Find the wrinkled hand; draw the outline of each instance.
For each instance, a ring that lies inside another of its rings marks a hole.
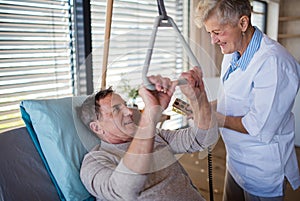
[[[193,114],[194,123],[200,128],[203,129],[207,129],[213,126],[214,124],[214,115],[212,111],[211,106],[206,95],[206,93],[204,83],[202,77],[202,72],[200,68],[196,67],[194,67],[194,68],[186,72],[182,73],[181,78],[185,79],[187,80],[187,84],[179,86],[183,94],[189,99],[191,108],[192,108]]]
[[[187,84],[179,86],[182,92],[188,99],[193,100],[197,99],[203,91],[204,92],[205,92],[204,85],[202,78],[202,73],[201,69],[197,67],[193,67],[192,69],[186,72],[183,72],[180,77],[182,79],[183,79],[187,80]]]
[[[155,90],[151,91],[142,86],[139,91],[139,95],[142,97],[145,104],[145,106],[153,106],[158,105],[165,109],[167,108],[170,102],[172,96],[175,90],[175,88],[177,84],[176,82],[173,82],[168,78],[157,75],[155,76],[153,75],[148,77],[149,82],[153,84],[155,86]]]

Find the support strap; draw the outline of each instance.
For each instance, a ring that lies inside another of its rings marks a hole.
[[[158,28],[159,27],[172,27],[180,40],[181,43],[187,54],[191,60],[192,65],[201,68],[201,67],[197,59],[193,53],[190,47],[184,38],[173,19],[167,15],[164,5],[163,0],[157,0],[158,4],[159,13],[160,15],[155,18],[155,20],[153,28],[151,37],[149,43],[146,58],[144,64],[142,75],[144,86],[146,86],[146,88],[150,90],[154,90],[155,88],[149,81],[147,77],[147,75],[153,51],[156,36]],[[178,80],[179,84],[179,85],[186,84],[186,80],[180,80],[182,79]]]

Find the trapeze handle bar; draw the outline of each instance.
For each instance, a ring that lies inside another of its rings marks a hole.
[[[176,24],[171,17],[159,15],[155,19],[155,20],[148,48],[146,57],[143,68],[142,75],[143,83],[146,88],[150,90],[155,90],[155,88],[149,81],[147,77],[147,75],[152,55],[156,36],[159,25],[161,27],[173,27],[178,38],[179,38],[182,45],[190,59],[193,66],[201,67],[197,59],[193,53],[190,47],[182,35]],[[188,82],[184,79],[179,79],[178,81],[178,85],[182,85],[187,83]],[[167,22],[163,22],[163,20],[167,20]]]

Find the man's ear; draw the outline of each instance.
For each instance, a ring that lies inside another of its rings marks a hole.
[[[91,130],[98,135],[101,134],[99,135],[103,135],[104,132],[100,125],[96,122],[95,121],[91,121],[89,125]]]

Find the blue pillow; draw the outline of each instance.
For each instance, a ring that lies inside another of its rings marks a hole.
[[[28,100],[22,101],[20,106],[23,119],[37,150],[39,153],[54,184],[61,200],[72,201],[95,200],[88,192],[83,185],[79,177],[81,163],[84,156],[93,146],[100,143],[100,140],[85,127],[77,116],[76,111],[76,107],[81,104],[86,97],[84,95],[79,97],[71,97],[58,99],[42,100]]]

